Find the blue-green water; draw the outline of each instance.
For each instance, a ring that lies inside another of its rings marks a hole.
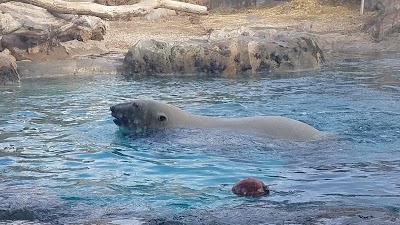
[[[132,79],[110,76],[25,80],[18,86],[0,87],[0,219],[34,219],[65,222],[103,218],[122,218],[146,215],[171,214],[190,209],[211,209],[244,205],[267,205],[318,202],[322,204],[344,204],[367,205],[400,209],[400,59],[392,58],[340,63],[324,68],[319,71],[288,74],[273,77],[209,78],[167,77]],[[125,135],[119,132],[117,126],[113,124],[109,109],[110,105],[138,98],[151,98],[179,106],[184,110],[197,114],[227,117],[262,115],[283,115],[303,121],[321,130],[332,132],[331,138],[315,142],[291,142],[279,140],[271,140],[245,134],[202,130],[172,130],[139,137]],[[241,198],[233,195],[230,190],[234,183],[245,177],[256,177],[271,185],[271,195],[257,199]]]

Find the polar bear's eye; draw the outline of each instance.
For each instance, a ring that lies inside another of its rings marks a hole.
[[[137,102],[133,102],[132,105],[134,108],[139,108],[139,104]]]
[[[158,119],[160,122],[164,122],[167,121],[167,117],[164,115],[160,115],[158,118]]]

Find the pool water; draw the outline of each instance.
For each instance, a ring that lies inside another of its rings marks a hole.
[[[178,213],[187,210],[210,209],[248,205],[300,204],[312,203],[340,205],[365,205],[385,207],[400,211],[400,64],[399,55],[385,58],[352,60],[327,66],[318,71],[251,77],[221,78],[209,77],[154,77],[127,79],[121,76],[102,76],[23,80],[19,86],[0,87],[0,220],[16,220],[20,219],[65,222],[93,220],[110,217],[114,219]],[[114,123],[109,110],[111,105],[139,98],[154,99],[175,105],[193,114],[227,117],[237,117],[261,115],[281,115],[300,120],[330,134],[327,139],[311,142],[296,142],[270,139],[237,132],[224,132],[216,130],[174,129],[139,136],[123,134]],[[270,186],[271,194],[260,198],[243,198],[233,195],[230,190],[234,183],[246,177],[257,177]]]

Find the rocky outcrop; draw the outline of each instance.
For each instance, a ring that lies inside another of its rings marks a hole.
[[[282,72],[315,69],[320,65],[324,58],[322,52],[313,37],[304,33],[297,33],[293,31],[277,31],[276,29],[260,28],[239,28],[241,29],[217,31],[211,34],[209,40],[191,40],[183,42],[169,42],[147,39],[141,40],[129,50],[125,57],[122,69],[122,73],[129,76],[142,75],[172,74],[175,75],[194,75],[207,74],[227,76],[242,74],[253,74],[269,72]]]
[[[0,4],[0,36],[3,36],[1,42],[1,46],[10,50],[12,55],[19,60],[27,59],[40,61],[44,60],[72,58],[64,49],[60,43],[76,40],[82,42],[90,42],[90,40],[102,40],[107,28],[107,23],[99,18],[91,16],[81,16],[53,13],[53,14],[42,8],[27,4],[15,2],[6,3]],[[63,52],[59,53],[60,48]]]
[[[3,37],[1,43],[4,48],[9,48],[12,54],[18,61],[25,60],[29,60],[38,62],[55,60],[72,59],[83,56],[98,55],[104,54],[108,51],[105,46],[104,43],[90,40],[86,42],[82,42],[77,40],[68,41],[64,42],[60,42],[54,45],[54,47],[51,43],[35,44],[31,44],[24,39],[17,35],[7,35]]]
[[[118,74],[117,68],[121,66],[123,58],[123,54],[118,52],[111,52],[104,55],[99,55],[95,57],[87,58],[86,57],[74,59],[66,60],[67,59],[59,60],[44,61],[38,62],[34,62],[26,60],[17,62],[18,69],[21,79],[30,78],[54,77],[61,76],[78,76],[97,75],[101,74],[106,75],[114,75]]]
[[[400,1],[396,0],[366,0],[365,3],[365,8],[369,10],[376,11],[380,11],[385,12],[390,11],[396,9],[400,9]]]
[[[2,52],[0,54],[0,85],[5,85],[14,83],[18,83],[20,79],[19,74],[17,70],[17,66],[15,62],[15,59],[11,56]]]
[[[369,33],[378,42],[395,33],[400,33],[400,9],[396,9],[398,10],[392,10],[386,14],[370,19],[362,28],[363,31]]]

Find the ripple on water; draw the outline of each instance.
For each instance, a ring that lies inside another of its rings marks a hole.
[[[0,218],[48,221],[56,219],[61,222],[106,217],[121,218],[126,215],[168,214],[184,210],[215,209],[226,206],[256,205],[260,206],[296,204],[349,204],[372,205],[396,208],[400,207],[398,202],[400,185],[397,178],[400,171],[400,118],[399,65],[397,60],[362,60],[355,62],[345,62],[334,68],[323,69],[316,74],[291,74],[278,77],[238,78],[188,78],[152,77],[128,80],[121,77],[98,76],[92,77],[31,80],[15,87],[0,87],[0,179],[8,181],[0,183],[0,201],[6,199],[7,205],[0,204]],[[152,98],[176,105],[189,112],[197,114],[230,117],[261,115],[282,115],[303,121],[332,134],[327,139],[308,143],[271,140],[246,134],[221,132],[217,130],[175,129],[141,136],[125,135],[118,130],[109,114],[109,105],[135,98]],[[271,195],[257,199],[239,198],[230,193],[231,186],[239,180],[249,176],[258,178],[270,185]],[[21,205],[17,206],[18,201],[28,203],[24,209],[30,217],[5,212],[21,212]]]

